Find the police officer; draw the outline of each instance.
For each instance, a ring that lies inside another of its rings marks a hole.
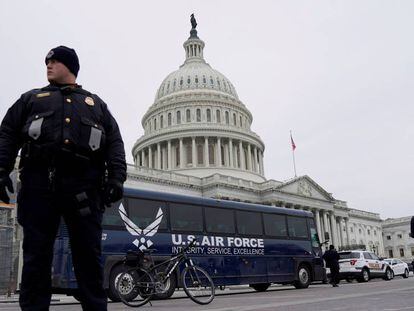
[[[18,221],[23,228],[23,267],[20,300],[21,310],[49,310],[51,296],[51,269],[54,241],[62,216],[68,229],[76,278],[83,310],[107,310],[107,300],[103,285],[103,272],[101,258],[102,217],[105,206],[122,198],[123,192],[123,184],[126,179],[126,167],[124,146],[117,123],[109,111],[107,106],[98,96],[87,91],[75,82],[80,67],[76,51],[63,45],[50,50],[45,60],[49,85],[40,89],[34,89],[24,94],[8,110],[1,124],[0,131],[0,200],[8,203],[9,199],[6,188],[13,193],[13,188],[9,175],[13,168],[17,153],[21,148],[20,171],[21,188],[18,195]]]
[[[326,251],[322,257],[325,261],[328,268],[330,268],[331,282],[329,283],[331,283],[333,287],[338,287],[339,279],[339,255],[335,249],[333,245],[329,245],[329,250]]]

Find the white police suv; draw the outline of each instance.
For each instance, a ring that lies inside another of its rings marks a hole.
[[[394,275],[393,271],[389,263],[385,261],[380,259],[376,254],[366,251],[354,250],[352,251],[345,251],[339,252],[340,260],[339,259],[340,271],[340,278],[349,281],[355,279],[359,282],[366,282],[373,278],[377,278],[381,277],[385,280],[391,280]]]
[[[391,258],[387,258],[389,259],[384,259],[391,267],[393,271],[394,276],[403,276],[403,278],[408,278],[409,276],[409,269],[408,264],[399,259]]]

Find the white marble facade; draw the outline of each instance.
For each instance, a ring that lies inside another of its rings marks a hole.
[[[382,255],[384,250],[382,241],[381,222],[378,214],[361,211],[349,208],[346,202],[337,200],[308,176],[302,176],[283,182],[265,178],[263,161],[265,146],[259,136],[250,129],[253,118],[246,106],[241,102],[233,85],[225,76],[206,63],[203,54],[205,43],[193,34],[184,43],[185,61],[178,69],[167,76],[160,85],[154,101],[142,119],[144,135],[137,140],[132,150],[135,165],[128,168],[128,185],[133,187],[224,199],[258,203],[288,208],[308,210],[314,213],[321,241],[328,232],[332,244],[339,248],[359,247],[361,244]]]
[[[401,217],[403,218],[388,219],[384,220],[382,226],[383,232],[383,236],[385,252],[385,256],[388,257],[400,258],[406,260],[413,260],[414,256],[414,239],[409,236],[410,232],[410,225],[411,217]]]

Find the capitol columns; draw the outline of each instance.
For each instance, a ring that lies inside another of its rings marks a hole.
[[[240,139],[239,144],[239,152],[240,160],[239,158],[240,164],[240,168],[242,169],[246,169],[245,166],[244,154],[243,145],[242,141]]]
[[[263,159],[263,151],[261,150],[259,150],[259,160],[260,174],[263,175],[264,175]]]
[[[346,236],[347,241],[347,245],[351,245],[350,239],[349,228],[349,219],[350,218],[346,217],[343,219],[345,220]]]
[[[253,171],[252,167],[252,163],[251,146],[249,142],[247,145],[247,170],[252,171]]]
[[[207,135],[205,138],[204,149],[204,161],[205,167],[209,167],[209,147],[208,143],[209,143]]]
[[[335,217],[334,212],[331,212],[330,214],[331,228],[332,236],[332,241],[334,246],[338,246],[339,245],[338,240],[337,233],[337,229]]]
[[[143,148],[141,151],[142,166],[146,167],[145,166],[146,164],[145,161],[145,152]]]
[[[179,167],[182,168],[184,168],[184,157],[183,138],[181,138],[183,137],[179,138],[179,159],[180,163]]]
[[[196,138],[194,137],[192,137],[192,166],[195,167],[197,166],[197,162],[198,162],[196,158],[196,141],[195,143]]]
[[[157,167],[158,169],[162,169],[161,164],[161,146],[159,142],[157,144]]]
[[[257,174],[258,173],[258,169],[257,156],[257,148],[255,145],[253,149],[254,155],[254,170]]]
[[[343,234],[342,221],[342,217],[340,216],[337,217],[338,222],[337,227],[339,231],[339,246],[344,246],[345,244],[343,238]]]
[[[150,145],[148,148],[148,168],[153,168],[152,163],[152,148]]]
[[[171,170],[172,168],[172,159],[171,148],[172,150],[171,145],[171,140],[168,140],[167,145],[167,149],[168,165],[168,169]]]
[[[136,154],[136,167],[139,167],[140,165],[140,157],[141,159],[140,154],[138,151]]]
[[[234,160],[233,157],[233,143],[231,137],[229,140],[229,165],[232,169],[234,167],[233,160]]]
[[[316,223],[317,232],[320,240],[320,242],[322,242],[321,239],[323,239],[322,232],[320,217],[319,210],[320,209],[314,208],[311,210],[313,211]]]
[[[219,137],[217,137],[217,166],[220,167],[222,166],[222,161],[221,144],[221,138]]]

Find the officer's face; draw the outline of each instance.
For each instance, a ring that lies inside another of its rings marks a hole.
[[[52,59],[48,61],[47,66],[47,78],[50,83],[67,84],[71,84],[75,83],[76,79],[76,78],[63,63],[53,59]]]

